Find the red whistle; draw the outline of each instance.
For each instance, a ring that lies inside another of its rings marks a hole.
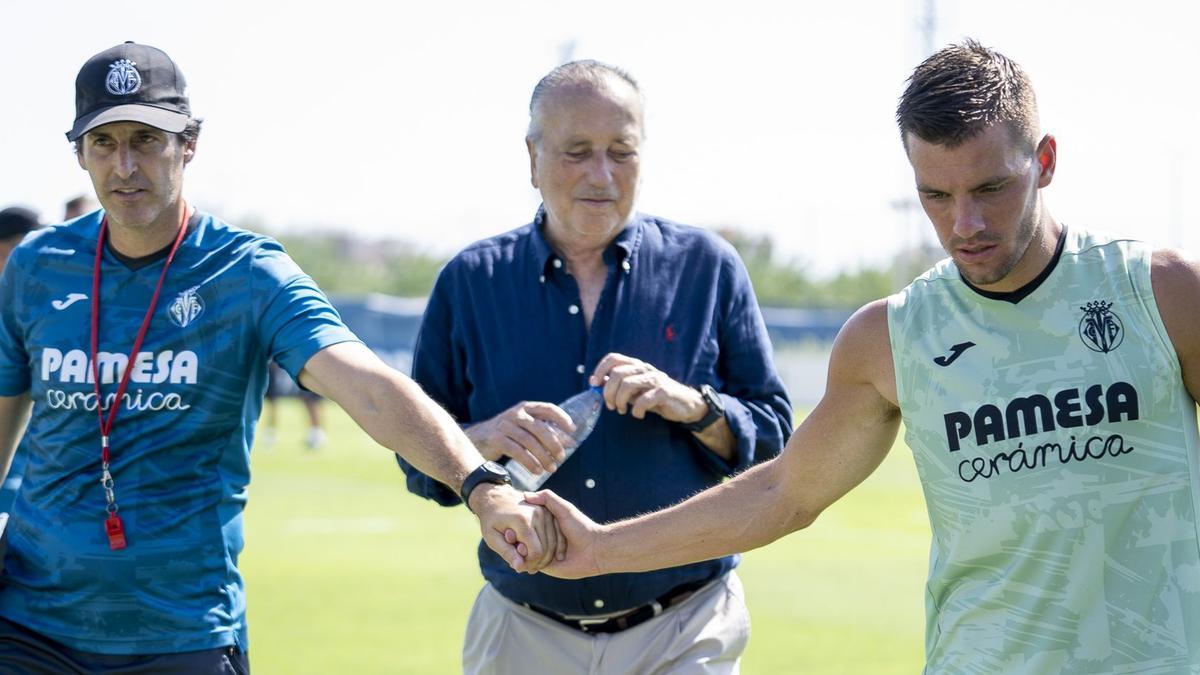
[[[111,550],[120,550],[126,548],[126,541],[122,522],[117,514],[113,513],[105,520],[105,527]]]

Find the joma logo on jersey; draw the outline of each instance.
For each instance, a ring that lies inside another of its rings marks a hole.
[[[1122,324],[1118,316],[1111,312],[1112,302],[1098,301],[1093,301],[1080,308],[1085,313],[1079,324],[1079,334],[1085,345],[1090,349],[1097,352],[1107,353],[1115,349],[1123,342],[1124,332]]]
[[[166,350],[161,352],[139,352],[134,361],[130,378],[131,382],[141,384],[196,384],[199,362],[197,355],[191,350],[178,351]],[[63,383],[94,383],[92,364],[86,352],[76,349],[65,352],[49,347],[42,350],[41,367],[41,377],[43,381],[56,380]],[[119,381],[129,364],[127,354],[100,352],[97,361],[101,383],[110,384]]]
[[[168,307],[168,315],[172,323],[179,327],[186,327],[201,315],[204,310],[204,302],[197,292],[197,288],[191,288],[179,294],[176,298]]]
[[[1014,398],[1006,404],[1002,411],[999,405],[985,404],[970,415],[962,410],[944,414],[945,431],[950,452],[960,451],[960,443],[973,433],[976,446],[982,446],[988,443],[1051,431],[1057,428],[1074,428],[1095,425],[1105,420],[1110,423],[1140,419],[1137,390],[1129,383],[1118,381],[1106,389],[1101,385],[1092,385],[1082,392],[1077,388],[1065,389],[1054,394],[1053,398],[1040,394]]]

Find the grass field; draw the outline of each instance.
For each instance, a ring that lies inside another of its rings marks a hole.
[[[462,508],[446,509],[408,494],[390,453],[376,445],[334,406],[326,405],[330,442],[316,453],[303,448],[302,410],[296,401],[285,401],[281,410],[278,439],[271,449],[256,448],[253,454],[253,479],[246,516],[247,546],[240,563],[247,580],[253,668],[258,675],[317,673],[397,673],[434,674],[458,672],[462,633],[467,613],[482,582],[473,555],[479,533],[473,517]],[[743,662],[743,673],[754,675],[802,673],[909,674],[921,671],[923,647],[923,589],[929,537],[922,497],[909,451],[899,442],[881,468],[864,484],[824,514],[812,528],[747,555],[740,568],[753,620],[753,635]]]

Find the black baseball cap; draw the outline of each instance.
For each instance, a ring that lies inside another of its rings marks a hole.
[[[139,122],[172,133],[182,132],[191,116],[184,75],[175,63],[162,50],[130,41],[108,49],[90,58],[80,70],[76,80],[76,116],[73,127],[66,135],[69,141],[75,141],[89,131],[104,124],[121,121]]]
[[[39,217],[35,212],[25,208],[15,206],[0,210],[0,240],[24,235],[40,227]]]

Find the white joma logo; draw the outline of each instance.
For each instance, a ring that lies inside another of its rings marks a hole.
[[[55,310],[63,310],[77,302],[88,299],[87,294],[75,293],[69,293],[65,300],[53,300],[51,304]]]

